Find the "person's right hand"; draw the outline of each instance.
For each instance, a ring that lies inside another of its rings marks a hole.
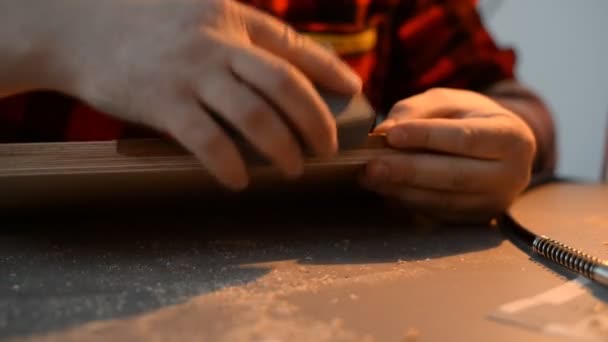
[[[329,156],[337,150],[337,137],[335,123],[327,106],[313,86],[349,95],[360,91],[361,81],[343,62],[320,45],[297,33],[285,24],[267,14],[232,0],[114,0],[94,1],[54,0],[47,20],[52,23],[44,34],[47,39],[57,44],[53,57],[59,70],[67,70],[69,77],[63,79],[66,92],[73,94],[101,111],[132,122],[144,124],[169,134],[193,153],[223,185],[236,190],[248,186],[248,176],[245,163],[234,142],[215,120],[214,116],[235,128],[259,151],[288,176],[297,177],[303,170],[303,152],[297,136],[318,156]]]

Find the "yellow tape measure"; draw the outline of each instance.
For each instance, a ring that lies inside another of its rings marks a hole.
[[[345,55],[352,54],[356,54],[368,52],[375,48],[377,41],[377,32],[376,28],[370,28],[362,32],[341,34],[335,33],[309,33],[304,32],[303,34],[322,44],[330,47],[338,54]]]

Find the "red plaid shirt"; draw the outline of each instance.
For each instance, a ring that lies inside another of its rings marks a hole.
[[[433,87],[447,87],[480,90],[501,80],[513,77],[515,58],[513,51],[499,49],[484,27],[477,12],[474,0],[250,0],[246,2],[281,18],[303,33],[332,37],[340,43],[342,39],[348,47],[342,49],[341,55],[364,80],[364,90],[378,112],[387,112],[396,101]],[[121,138],[144,136],[151,134],[148,130],[115,119],[106,113],[101,113],[74,99],[51,92],[37,92],[10,97],[0,100],[0,142],[41,141],[109,140]],[[358,38],[365,32],[369,33],[366,39]]]

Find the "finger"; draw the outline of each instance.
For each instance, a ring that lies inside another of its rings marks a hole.
[[[523,141],[517,134],[517,129],[513,127],[506,118],[497,117],[492,119],[484,118],[458,119],[414,119],[400,122],[386,131],[388,143],[396,148],[407,149],[427,149],[433,151],[483,159],[500,159],[522,150],[527,141]]]
[[[245,84],[235,79],[232,74],[225,72],[210,76],[204,85],[199,86],[199,95],[204,104],[223,118],[240,132],[258,150],[267,157],[287,175],[291,177],[298,177],[303,172],[303,162],[301,150],[296,140],[277,112],[268,104],[264,98],[257,94]]]
[[[506,208],[507,202],[498,199],[490,194],[469,194],[457,193],[412,187],[397,187],[386,184],[379,186],[375,184],[369,184],[366,180],[362,180],[362,185],[373,191],[388,197],[397,199],[406,207],[435,218],[448,218],[473,220],[477,221],[480,218],[488,218],[500,212]]]
[[[180,143],[197,157],[209,172],[224,186],[233,190],[242,190],[248,186],[248,177],[245,164],[238,150],[235,145],[220,127],[203,108],[194,103],[190,105],[184,103],[174,107],[171,113],[165,113],[163,127],[170,134]]]
[[[407,186],[433,190],[437,190],[464,193],[488,193],[500,191],[508,184],[514,183],[509,179],[516,177],[501,162],[480,160],[446,155],[424,154],[404,154],[388,156],[370,161],[366,167],[365,174],[371,184],[387,185],[397,187]]]
[[[440,92],[436,91],[430,91],[417,94],[400,101],[392,107],[386,119],[375,128],[375,132],[380,133],[385,133],[396,125],[404,121],[414,119],[432,118],[444,116],[448,116],[453,110],[449,103],[442,102],[436,97],[439,95],[432,95]]]
[[[489,219],[506,209],[506,204],[499,201],[490,194],[462,194],[416,188],[412,187],[405,187],[399,192],[398,197],[403,204],[418,211],[436,218],[447,218],[460,221],[464,220],[471,221],[477,221]]]
[[[269,15],[247,8],[245,12],[248,19],[248,28],[252,42],[270,52],[287,60],[298,68],[316,84],[320,85],[327,89],[342,93],[353,94],[361,92],[362,82],[358,75],[345,63],[337,56],[312,39],[298,33],[286,24]]]
[[[240,49],[233,54],[231,65],[233,72],[242,80],[260,92],[273,104],[281,110],[287,120],[308,146],[312,147],[315,153],[322,156],[328,156],[334,154],[337,149],[337,134],[335,121],[327,105],[321,98],[310,82],[295,68],[283,60],[263,50],[254,48]]]
[[[488,111],[498,113],[505,112],[504,108],[500,107],[497,103],[472,91],[461,89],[432,88],[426,91],[407,98],[398,102],[391,110],[388,115],[388,119],[377,126],[377,132],[385,132],[390,128],[403,121],[415,119],[450,118],[458,118],[469,117],[476,112],[479,115],[488,116]]]

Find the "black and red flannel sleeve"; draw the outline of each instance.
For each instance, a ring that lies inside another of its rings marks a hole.
[[[513,50],[499,48],[483,25],[474,0],[448,0],[438,1],[423,0],[419,1],[401,1],[395,19],[396,28],[393,38],[391,58],[389,66],[386,101],[388,106],[405,97],[419,93],[434,87],[445,87],[475,90],[481,90],[497,82],[514,77],[514,70],[516,58]]]

